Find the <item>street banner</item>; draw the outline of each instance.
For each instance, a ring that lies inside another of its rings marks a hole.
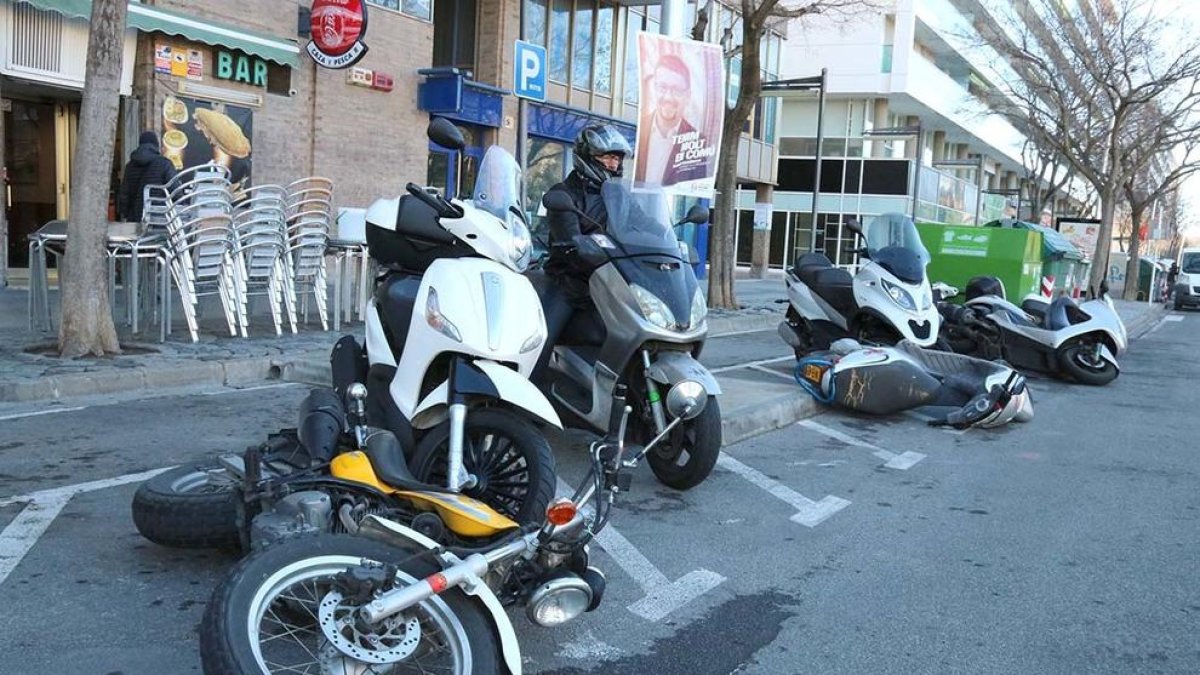
[[[168,95],[164,101],[162,112],[163,116],[162,152],[180,170],[213,162],[229,168],[235,194],[250,187],[252,163],[253,111],[249,108]]]
[[[1095,253],[1100,227],[1100,221],[1092,219],[1076,219],[1058,218],[1059,232],[1066,237],[1080,252],[1086,260],[1090,260]]]
[[[714,44],[672,38],[643,32],[638,34],[638,55],[641,111],[636,138],[634,181],[637,186],[661,186],[675,193],[703,197],[713,197],[725,104],[724,69],[720,47]]]

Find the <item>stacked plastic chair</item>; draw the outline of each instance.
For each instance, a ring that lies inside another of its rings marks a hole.
[[[307,322],[308,293],[312,293],[324,331],[329,329],[329,320],[327,307],[327,273],[325,256],[334,215],[332,180],[320,177],[308,177],[294,182],[287,186],[287,251],[288,271],[301,306],[305,321]]]
[[[297,332],[296,294],[293,280],[288,270],[287,193],[283,187],[276,185],[264,185],[247,189],[243,192],[234,212],[234,228],[236,235],[234,247],[234,261],[238,276],[240,297],[239,318],[244,333],[248,331],[248,308],[250,295],[264,295],[268,300],[277,335],[282,335],[283,312],[286,311],[291,331]]]
[[[206,164],[182,171],[173,182],[163,210],[167,237],[164,253],[170,275],[163,275],[162,283],[164,339],[171,320],[171,294],[168,282],[172,279],[179,292],[183,310],[193,342],[199,341],[198,308],[199,298],[208,295],[218,295],[231,336],[237,336],[239,327],[243,336],[247,334],[243,317],[241,277],[235,262],[236,234],[234,227],[230,174],[227,168],[214,164]]]

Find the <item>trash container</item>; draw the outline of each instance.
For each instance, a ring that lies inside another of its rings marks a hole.
[[[944,282],[963,290],[972,277],[984,275],[998,277],[1003,282],[1007,296],[1017,302],[1026,295],[1038,292],[1042,273],[1042,233],[1021,228],[1009,229],[930,223],[917,223],[920,236],[931,257],[927,271],[930,282]]]

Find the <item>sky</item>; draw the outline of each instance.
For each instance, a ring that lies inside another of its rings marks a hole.
[[[1180,21],[1173,21],[1172,25],[1181,31],[1179,35],[1165,35],[1164,39],[1182,39],[1195,35],[1195,29],[1200,26],[1200,0],[1157,0],[1154,6],[1155,10],[1167,16],[1177,17]],[[1186,181],[1180,192],[1193,211],[1200,209],[1200,174],[1196,174]],[[1185,232],[1185,236],[1194,240],[1200,240],[1200,217],[1193,217],[1194,221]]]

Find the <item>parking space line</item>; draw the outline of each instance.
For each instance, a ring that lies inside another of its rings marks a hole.
[[[1179,322],[1183,321],[1185,317],[1183,315],[1175,314],[1171,314],[1165,317],[1164,321],[1169,322]]]
[[[732,337],[770,331],[776,331],[777,327],[771,326],[773,327],[766,327],[735,331],[718,334],[709,335],[707,339],[716,339],[728,337]]]
[[[86,407],[64,407],[60,408],[54,408],[23,413],[19,413],[0,416],[0,421],[10,420],[38,416],[83,410]]]
[[[794,356],[779,357],[736,364],[715,368],[710,370],[711,373],[716,374],[744,368],[767,365],[789,360],[794,360]]]
[[[750,369],[783,378],[791,382],[795,382],[795,377],[792,375],[759,365],[749,366]]]
[[[597,535],[595,540],[608,554],[643,590],[645,597],[627,607],[630,611],[652,622],[657,622],[725,581],[724,576],[705,569],[693,570],[672,583],[644,554],[610,524]],[[560,496],[570,496],[575,492],[560,478],[558,482],[558,492]]]
[[[69,498],[77,494],[118,486],[134,482],[141,482],[173,468],[172,466],[99,480],[47,489],[22,495],[13,496],[0,499],[0,507],[16,503],[26,503],[33,502],[46,503],[61,497]]]
[[[798,511],[790,517],[790,520],[810,528],[814,527],[850,504],[850,501],[831,495],[817,501],[807,498],[791,488],[769,477],[755,469],[722,452],[718,459],[718,465],[741,476],[778,499],[788,504]]]
[[[909,451],[897,454],[881,448],[870,443],[856,439],[846,434],[811,420],[802,420],[798,424],[851,446],[859,447],[873,451],[874,456],[884,461],[884,467],[902,470],[907,470],[925,458],[925,454]]]
[[[203,392],[199,395],[212,396],[224,395],[234,393],[240,393],[288,387],[299,386],[305,383],[295,382],[279,383],[240,388],[223,388],[215,391]]]
[[[0,534],[0,586],[28,553],[70,500],[70,495],[58,495],[42,501],[31,502],[18,514]]]

